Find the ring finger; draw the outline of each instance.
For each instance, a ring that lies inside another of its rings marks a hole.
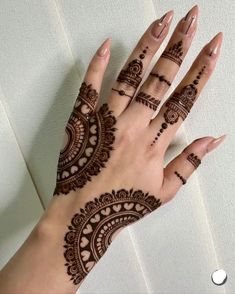
[[[186,118],[213,71],[217,62],[222,41],[222,33],[219,33],[203,48],[196,59],[188,72],[182,81],[167,101],[164,103],[155,119],[154,118],[150,124],[150,132],[155,134],[154,138],[151,143],[152,146],[161,146],[163,149],[163,153],[167,148],[176,132]]]

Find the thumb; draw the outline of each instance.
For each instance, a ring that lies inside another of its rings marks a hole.
[[[187,180],[195,170],[200,164],[202,159],[205,155],[213,150],[219,146],[225,139],[226,135],[224,135],[218,138],[209,137],[205,137],[198,139],[194,141],[183,150],[181,154],[180,154],[175,158],[165,167],[164,172],[164,179],[161,191],[161,200],[162,198],[164,203],[172,199],[181,187],[182,185],[186,184]]]

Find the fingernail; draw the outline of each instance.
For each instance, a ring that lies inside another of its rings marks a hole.
[[[218,138],[216,138],[209,143],[207,147],[207,153],[208,153],[215,149],[216,148],[225,140],[226,136],[227,135],[224,135]]]
[[[100,57],[104,57],[107,53],[108,52],[110,47],[110,43],[111,39],[109,38],[107,38],[102,44],[98,50],[97,49],[97,53]]]
[[[170,11],[165,14],[158,20],[157,19],[152,29],[152,33],[155,38],[159,38],[162,37],[166,29],[169,25],[172,19],[173,15],[173,11]]]
[[[221,46],[223,37],[223,33],[221,32],[219,33],[209,42],[207,48],[208,46],[208,52],[209,56],[216,55],[218,54]]]
[[[182,21],[182,23],[180,27],[181,32],[187,35],[191,35],[191,34],[195,29],[196,19],[197,21],[198,15],[198,6],[196,5],[191,9],[190,9]]]

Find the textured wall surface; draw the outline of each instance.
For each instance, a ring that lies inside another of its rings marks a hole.
[[[195,3],[191,0],[119,0],[115,1],[101,0],[68,0],[0,0],[0,7],[0,197],[0,266],[4,265],[25,239],[49,202],[54,188],[57,160],[64,129],[88,63],[95,50],[106,37],[112,37],[111,60],[106,73],[103,91],[104,98],[109,91],[114,78],[140,36],[153,20],[160,17],[169,9],[174,9],[175,15],[171,31],[176,23]],[[235,167],[234,109],[235,105],[233,94],[235,85],[234,67],[235,53],[235,41],[234,24],[235,2],[230,0],[197,0],[200,10],[200,17],[197,35],[182,67],[169,92],[173,89],[182,78],[202,46],[206,43],[219,31],[224,31],[224,41],[221,57],[216,70],[184,126],[177,135],[167,155],[167,161],[181,151],[189,142],[198,137],[208,135],[217,136],[227,133],[228,137],[223,145],[204,160],[203,164],[173,201],[150,215],[146,219],[123,231],[83,284],[78,293],[235,293],[235,201],[234,197]],[[222,268],[228,273],[228,280],[224,286],[215,286],[211,281],[210,274],[218,268]],[[156,55],[155,61],[163,49],[164,45]]]

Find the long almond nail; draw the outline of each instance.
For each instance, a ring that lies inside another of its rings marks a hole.
[[[102,44],[98,50],[97,49],[97,54],[102,57],[104,57],[107,53],[108,52],[110,47],[110,43],[111,39],[109,38],[107,38]]]
[[[207,48],[208,46],[208,53],[210,56],[215,55],[217,55],[219,52],[222,42],[223,37],[223,33],[221,32],[219,33],[209,42]]]
[[[208,153],[215,149],[216,148],[225,140],[226,136],[227,135],[224,135],[218,138],[216,138],[208,144],[207,149],[207,153]]]
[[[155,38],[157,38],[157,39],[162,37],[166,29],[169,25],[172,19],[173,15],[173,11],[170,11],[165,14],[158,20],[157,19],[152,29],[152,33]]]
[[[196,21],[198,17],[198,7],[196,4],[186,15],[182,21],[182,23],[180,27],[181,32],[190,36],[195,29]]]

